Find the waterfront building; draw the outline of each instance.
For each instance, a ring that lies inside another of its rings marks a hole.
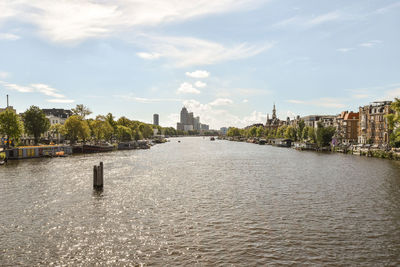
[[[275,130],[279,127],[286,124],[287,123],[278,119],[276,113],[276,108],[274,103],[273,107],[272,116],[271,120],[269,117],[269,114],[267,114],[267,120],[265,126],[265,128],[271,130]]]
[[[305,126],[316,128],[318,127],[318,122],[321,122],[324,127],[334,126],[335,125],[336,115],[310,115],[299,118],[305,122]]]
[[[381,146],[387,146],[389,142],[390,131],[388,127],[388,123],[385,115],[393,113],[393,111],[390,106],[393,101],[378,101],[362,107],[359,107],[359,123],[358,138],[358,142],[362,144],[373,144]]]
[[[198,131],[209,130],[209,126],[200,122],[200,117],[198,116],[194,116],[193,112],[188,112],[187,108],[183,107],[180,114],[180,122],[177,123],[177,130],[186,131],[194,131],[192,130]]]
[[[347,144],[354,144],[358,142],[358,138],[359,116],[359,112],[356,113],[351,111],[344,111],[339,115],[338,115],[334,123],[336,130],[335,138],[337,139],[338,143]]]
[[[228,128],[226,127],[221,127],[220,130],[221,135],[226,135],[228,130]]]
[[[153,125],[159,126],[159,114],[153,114]]]

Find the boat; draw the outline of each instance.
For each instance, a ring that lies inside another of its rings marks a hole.
[[[214,137],[210,137],[210,141],[215,141],[215,138]]]
[[[83,151],[83,153],[90,153],[105,152],[109,152],[113,150],[114,150],[114,146],[108,144],[98,145],[88,145],[84,144],[82,149]]]

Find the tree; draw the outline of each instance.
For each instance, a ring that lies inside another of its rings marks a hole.
[[[73,108],[72,111],[74,115],[78,115],[79,116],[83,119],[85,119],[85,117],[93,113],[92,112],[88,107],[87,107],[82,104],[79,104],[75,107],[77,108]]]
[[[305,129],[305,124],[304,120],[300,120],[298,124],[297,131],[297,139],[302,139],[303,133],[304,127]]]
[[[314,127],[312,127],[308,126],[307,129],[307,137],[308,137],[307,139],[312,141],[312,142],[316,143],[316,136],[315,132]]]
[[[262,137],[264,136],[265,132],[264,133],[264,128],[263,126],[259,126],[257,129],[256,133],[257,137],[261,138]]]
[[[320,147],[328,146],[332,140],[333,135],[334,135],[336,130],[333,126],[326,127],[325,128],[321,122],[318,122],[318,126],[316,134],[316,137],[317,145]]]
[[[227,136],[232,137],[240,136],[240,130],[238,128],[234,127],[230,127],[227,132]]]
[[[391,132],[390,137],[390,145],[393,147],[400,147],[400,98],[395,98],[395,100],[391,105],[392,110],[393,108],[394,114],[385,115],[388,123],[388,127]]]
[[[117,125],[121,125],[126,127],[130,127],[132,126],[132,122],[127,118],[123,116],[124,117],[120,117],[117,122]]]
[[[26,132],[34,136],[34,141],[35,145],[38,144],[39,139],[41,134],[45,133],[50,127],[50,121],[46,118],[45,114],[39,107],[35,106],[32,106],[24,113],[23,118],[24,124]]]
[[[106,140],[110,140],[114,132],[113,128],[108,122],[104,116],[97,116],[95,121],[94,119],[91,123],[90,122],[92,132],[95,140],[97,141]]]
[[[138,130],[134,130],[133,133],[133,138],[136,140],[142,140],[143,138],[143,137],[140,131],[137,129]]]
[[[117,140],[120,141],[124,142],[125,141],[131,141],[132,139],[132,130],[128,127],[123,126],[121,125],[117,125],[116,134]]]
[[[252,126],[248,131],[248,135],[247,136],[251,137],[255,137],[257,133],[257,128],[256,126]]]
[[[139,129],[143,137],[144,138],[148,138],[152,136],[153,134],[153,130],[151,126],[147,124],[143,123],[142,122],[139,126]]]
[[[80,139],[84,141],[90,136],[90,130],[88,124],[84,121],[83,120],[81,116],[77,115],[73,115],[68,118],[65,122],[63,129],[64,134],[65,134],[72,144],[73,144],[78,140]]]
[[[8,109],[0,113],[0,134],[4,135],[9,139],[13,139],[18,140],[20,137],[23,131],[23,126],[21,121],[19,118],[19,116],[12,111]],[[8,146],[9,148],[9,142],[7,142]]]
[[[50,126],[49,131],[52,139],[53,139],[55,134],[57,137],[57,142],[61,141],[59,139],[59,135],[62,131],[63,126],[61,124],[57,123],[58,124],[54,124]]]
[[[295,141],[296,139],[296,129],[292,126],[288,126],[286,129],[285,134],[284,132],[284,137]]]

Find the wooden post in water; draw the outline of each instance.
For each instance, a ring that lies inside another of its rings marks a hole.
[[[103,161],[102,163],[101,161],[99,166],[94,165],[93,172],[93,187],[96,189],[102,189],[103,187],[103,180],[104,182],[103,175]]]

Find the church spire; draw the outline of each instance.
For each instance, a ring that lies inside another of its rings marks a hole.
[[[273,108],[273,112],[272,119],[276,119],[276,111],[275,104],[274,102]]]

